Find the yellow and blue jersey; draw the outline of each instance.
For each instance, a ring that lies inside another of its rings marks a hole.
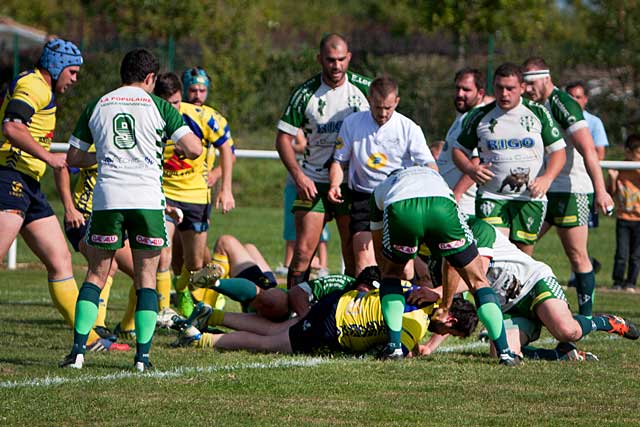
[[[180,105],[180,112],[186,123],[202,142],[204,149],[202,154],[194,160],[184,158],[175,153],[175,143],[170,140],[166,142],[164,153],[163,180],[163,190],[167,198],[177,201],[198,204],[209,204],[209,191],[206,180],[211,155],[209,150],[231,141],[230,133],[225,119],[214,110],[209,107],[202,107],[183,102]],[[215,151],[212,158],[215,159]]]
[[[87,168],[81,168],[79,177],[74,188],[73,197],[74,205],[78,211],[79,211],[87,218],[91,215],[92,209],[92,203],[94,187],[95,187],[98,170],[97,164],[96,164]],[[95,152],[95,145],[91,145],[88,152]]]
[[[56,107],[55,96],[51,87],[38,69],[21,72],[13,81],[4,95],[0,109],[0,118],[4,121],[8,104],[13,101],[23,103],[24,110],[33,113],[25,124],[36,142],[48,150],[53,139],[56,120]],[[46,163],[11,145],[0,129],[0,165],[16,170],[38,180],[44,175],[46,168]]]
[[[214,167],[216,157],[216,153],[215,149],[224,144],[229,144],[233,153],[235,150],[235,146],[228,123],[225,117],[223,116],[217,111],[209,106],[203,105],[202,108],[209,117],[208,123],[213,130],[217,138],[216,138],[207,151],[207,171],[213,169]]]
[[[338,331],[338,341],[340,346],[355,352],[363,352],[377,345],[385,344],[388,340],[388,335],[382,312],[379,290],[373,290],[367,293],[354,290],[345,293],[340,299],[336,311],[336,327]],[[432,304],[423,308],[403,313],[401,343],[410,351],[421,341],[426,334],[429,323],[429,317],[437,307],[437,304]]]

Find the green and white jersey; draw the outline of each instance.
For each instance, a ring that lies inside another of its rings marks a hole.
[[[545,103],[545,107],[551,112],[552,116],[563,131],[564,138],[567,144],[566,149],[566,162],[558,177],[554,180],[549,189],[549,192],[582,193],[592,193],[594,190],[591,179],[587,172],[583,158],[579,152],[575,149],[571,135],[578,130],[588,126],[580,106],[569,94],[555,87]]]
[[[309,296],[309,302],[312,304],[331,293],[338,291],[347,291],[352,289],[355,283],[355,279],[346,275],[339,275],[329,275],[325,276],[305,282],[300,283],[299,286],[306,291]]]
[[[478,187],[478,193],[484,198],[503,200],[533,200],[529,188],[529,183],[544,172],[544,155],[564,148],[566,144],[562,138],[560,130],[556,125],[548,110],[541,105],[521,97],[520,103],[511,110],[504,111],[494,102],[485,106],[472,110],[456,143],[456,148],[460,148],[470,156],[473,149],[478,148],[480,160],[485,164],[492,163],[491,170],[496,174],[493,179]],[[543,197],[537,200],[547,200]]]
[[[295,136],[300,128],[305,132],[308,142],[301,167],[307,177],[316,182],[329,183],[328,171],[332,158],[337,139],[343,121],[350,113],[369,110],[367,95],[371,79],[347,71],[345,83],[335,88],[331,88],[323,82],[321,74],[316,75],[294,90],[285,111],[278,124],[278,130]]]
[[[476,245],[481,256],[491,258],[487,275],[487,279],[499,298],[502,311],[506,312],[527,295],[538,281],[545,278],[554,276],[553,272],[549,266],[532,258],[520,250],[502,233],[497,230],[491,225],[482,220],[474,218],[467,221],[476,240]]]
[[[69,141],[70,145],[86,152],[95,143],[98,171],[93,198],[93,210],[130,209],[163,209],[166,203],[162,189],[162,168],[164,140],[169,139],[176,141],[192,131],[184,122],[179,112],[166,101],[146,92],[142,88],[131,86],[123,86],[93,101],[82,113]]]
[[[437,160],[437,165],[440,173],[452,190],[461,178],[463,174],[453,161],[452,150],[463,128],[465,120],[468,116],[471,110],[462,114],[458,113],[454,121],[447,132],[445,139],[445,143]],[[458,203],[461,211],[466,214],[471,215],[475,215],[475,200],[477,189],[476,184],[473,184],[461,197]],[[471,157],[478,157],[478,152],[476,148],[472,152]],[[473,108],[478,108],[485,105],[481,104]]]
[[[455,199],[451,190],[439,173],[428,167],[415,166],[396,171],[376,187],[373,193],[373,199],[375,203],[375,208],[382,212],[386,207],[396,202],[413,198],[438,197],[443,197],[452,200],[455,204]]]

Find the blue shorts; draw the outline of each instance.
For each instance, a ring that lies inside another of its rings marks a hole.
[[[297,190],[294,184],[289,177],[287,179],[284,190],[284,221],[283,240],[288,241],[296,241],[296,236],[294,215],[291,209],[292,209],[293,204],[297,197]],[[329,240],[330,236],[329,230],[327,225],[325,225],[322,232],[320,242],[326,242]]]
[[[181,231],[193,230],[198,233],[206,232],[209,229],[210,223],[209,219],[211,210],[211,204],[199,204],[175,201],[170,199],[166,199],[167,205],[181,209],[184,216],[182,221],[180,224],[176,224],[175,220],[167,215],[165,217],[166,220],[176,225],[177,229]]]
[[[0,166],[0,211],[5,211],[14,212],[20,215],[24,218],[23,227],[33,221],[55,215],[53,211],[40,187],[40,183],[36,180],[22,173],[10,168]]]

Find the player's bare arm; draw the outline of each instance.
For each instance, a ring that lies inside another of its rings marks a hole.
[[[453,147],[452,152],[452,156],[455,164],[462,172],[470,177],[474,181],[479,184],[483,184],[491,180],[495,175],[493,171],[491,171],[491,163],[485,164],[480,163],[474,164],[461,149]]]
[[[561,171],[566,161],[566,152],[564,149],[560,149],[553,152],[548,155],[547,166],[544,174],[537,177],[532,181],[529,187],[531,192],[532,197],[536,198],[544,196],[548,190],[551,184],[556,178]]]
[[[215,205],[217,209],[221,209],[224,214],[235,208],[235,202],[232,191],[232,173],[234,158],[230,145],[225,143],[219,147],[222,176],[221,186],[217,196]]]
[[[203,150],[202,141],[193,133],[189,132],[179,139],[176,143],[176,147],[179,147],[182,152],[187,159],[193,160],[200,156]]]
[[[462,195],[474,184],[474,180],[469,176],[465,174],[458,181],[452,190],[454,194],[456,201],[459,201]],[[474,157],[469,161],[476,166],[480,164],[480,160],[479,157]]]
[[[86,168],[91,166],[97,163],[96,153],[83,151],[74,147],[69,147],[67,154],[66,161],[69,165],[73,167]]]
[[[343,203],[343,200],[341,192],[340,186],[344,178],[344,168],[348,165],[345,163],[344,165],[337,161],[331,163],[329,171],[330,183],[330,187],[327,196],[329,200],[333,203]]]
[[[11,144],[15,147],[30,154],[46,163],[53,168],[61,168],[66,167],[66,162],[63,156],[59,156],[46,150],[46,149],[36,142],[26,125],[20,122],[11,121],[3,122],[2,130],[4,135]]]
[[[586,126],[574,132],[571,136],[575,147],[582,156],[584,161],[585,166],[594,186],[595,196],[595,203],[604,214],[609,214],[614,205],[612,198],[608,193],[605,184],[594,142],[590,132]]]
[[[61,168],[59,169],[54,169],[54,175],[56,187],[64,208],[64,223],[65,227],[78,228],[85,224],[84,215],[76,209],[70,189],[70,178],[68,168]]]
[[[297,161],[295,152],[292,144],[294,136],[278,130],[278,132],[276,139],[276,148],[283,163],[291,175],[296,185],[297,190],[300,197],[305,200],[312,200],[317,194],[317,190],[313,181],[306,176],[301,169]]]

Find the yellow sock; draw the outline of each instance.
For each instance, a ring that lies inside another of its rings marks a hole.
[[[188,270],[183,265],[182,270],[180,275],[178,278],[175,283],[175,288],[177,292],[183,292],[187,287],[189,283],[190,274]]]
[[[129,331],[130,330],[135,330],[135,319],[134,319],[136,307],[137,299],[135,286],[132,283],[130,289],[127,308],[124,314],[120,324],[121,326],[121,330]]]
[[[76,302],[79,292],[74,277],[60,280],[49,280],[48,285],[49,291],[54,304],[63,317],[66,323],[73,328],[75,316],[75,308]]]
[[[111,289],[113,281],[113,277],[108,277],[105,283],[105,285],[100,294],[100,298],[98,308],[98,315],[96,319],[95,326],[99,326],[106,327],[106,323],[107,307]]]
[[[169,307],[170,303],[170,293],[172,284],[171,277],[171,273],[169,269],[163,271],[158,271],[156,275],[156,282],[157,280],[156,288],[158,296],[158,310],[160,311],[164,309]]]
[[[215,307],[219,296],[219,292],[209,289],[205,289],[204,295],[202,301],[206,304],[210,305],[211,307]]]
[[[207,348],[213,348],[215,345],[215,335],[210,333],[202,333],[201,336],[200,340],[194,341],[192,345],[195,345],[196,347]]]
[[[217,309],[213,309],[212,313],[209,318],[208,321],[208,325],[211,326],[217,326],[222,325],[222,324],[224,320],[225,312],[222,310]]]
[[[214,252],[211,262],[215,263],[219,265],[223,268],[224,272],[223,276],[220,278],[228,278],[229,276],[230,266],[228,256],[225,255],[220,253],[216,253]]]

